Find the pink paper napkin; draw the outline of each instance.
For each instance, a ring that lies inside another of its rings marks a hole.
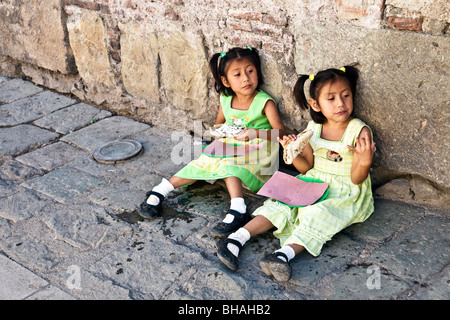
[[[288,174],[278,171],[264,184],[257,194],[278,200],[279,201],[290,206],[307,206],[313,204],[323,196],[328,187],[328,183],[306,182]]]

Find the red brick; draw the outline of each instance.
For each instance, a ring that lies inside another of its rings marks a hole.
[[[277,38],[282,36],[283,32],[281,28],[271,25],[259,23],[252,23],[252,25],[253,31],[261,34],[273,37],[277,37]]]
[[[422,28],[423,18],[416,18],[396,17],[388,17],[388,22],[387,20],[388,27],[398,30],[418,31],[422,31]]]
[[[287,18],[283,17],[278,18],[271,15],[264,15],[262,21],[265,23],[271,24],[279,26],[286,26],[287,24]]]
[[[337,16],[342,19],[350,20],[355,19],[359,19],[368,15],[366,10],[357,8],[342,6],[343,7],[339,7]]]
[[[229,39],[232,44],[242,47],[250,46],[255,48],[259,49],[261,45],[261,41],[258,39],[250,37],[242,37],[236,36]]]
[[[262,19],[262,14],[259,12],[250,11],[246,11],[230,10],[229,12],[229,16],[233,18],[240,19],[248,20],[259,21]]]
[[[230,19],[227,20],[227,25],[235,30],[239,30],[248,32],[252,31],[252,28],[249,22],[245,21]]]

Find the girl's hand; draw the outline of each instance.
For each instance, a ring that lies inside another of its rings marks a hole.
[[[363,182],[368,176],[371,164],[372,164],[373,156],[375,148],[375,143],[371,143],[371,136],[368,128],[363,128],[360,134],[355,141],[355,147],[347,146],[350,150],[354,152],[353,161],[351,171],[351,179],[353,184],[357,185]]]
[[[375,146],[375,142],[371,143],[371,139],[370,134],[368,130],[365,130],[356,138],[355,147],[347,146],[347,147],[354,152],[354,161],[356,160],[359,165],[364,167],[368,166],[370,167],[372,163]]]
[[[247,129],[238,134],[235,138],[237,140],[241,140],[248,141],[258,137],[258,130],[254,129],[250,128],[252,129]]]
[[[291,141],[295,141],[297,138],[297,136],[293,134],[289,134],[291,135],[283,136],[283,139],[279,139],[281,138],[277,137],[278,142],[282,145],[283,148],[285,148],[287,144]]]

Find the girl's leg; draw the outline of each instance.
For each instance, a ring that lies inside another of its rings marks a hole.
[[[243,190],[242,183],[241,179],[240,179],[236,177],[229,177],[224,179],[228,191],[230,195],[231,199],[241,197],[242,199],[243,195]]]
[[[229,237],[220,241],[218,245],[218,250],[217,254],[219,259],[229,268],[232,270],[236,270],[238,267],[238,255],[240,250],[250,238],[250,237],[271,229],[273,226],[269,220],[262,216],[257,216],[243,227],[239,228],[236,232],[232,233]]]
[[[238,212],[242,214],[245,214],[247,210],[246,209],[245,201],[243,197],[243,191],[242,182],[239,178],[235,177],[229,177],[224,179],[228,191],[231,199],[230,209]],[[231,214],[227,214],[225,218],[222,222],[227,223],[232,223],[235,217]]]
[[[186,179],[173,176],[168,180],[164,178],[162,179],[161,183],[153,188],[152,191],[156,192],[165,197],[172,191],[176,188],[187,184],[191,184],[197,180]],[[147,204],[155,206],[159,204],[160,203],[160,199],[158,196],[154,195],[150,195],[147,200]]]
[[[191,184],[197,181],[197,180],[182,178],[175,176],[174,176],[170,178],[169,181],[175,189],[182,186]]]
[[[244,227],[249,233],[251,237],[252,237],[267,231],[274,227],[274,226],[270,220],[269,220],[265,217],[261,215],[258,215],[244,226]]]
[[[234,232],[238,229],[246,224],[251,218],[247,212],[247,208],[243,196],[243,191],[242,182],[239,178],[235,177],[229,177],[224,179],[231,199],[230,209],[224,219],[211,229],[211,234],[216,237],[221,238],[228,236],[230,233]]]
[[[275,251],[275,253],[279,252],[284,253],[287,258],[287,261],[285,257],[281,255],[276,256],[283,261],[288,262],[298,254],[304,250],[304,247],[300,245],[296,244],[287,244],[289,245],[285,245],[281,248]]]
[[[144,218],[148,219],[152,219],[157,217],[161,215],[162,202],[167,195],[176,188],[188,184],[195,182],[197,180],[185,179],[174,176],[168,180],[164,178],[162,179],[161,183],[154,187],[150,193],[146,193],[149,195],[146,201],[141,203],[138,213]]]
[[[288,246],[292,247],[293,251],[294,249],[295,255],[296,255],[303,251],[305,248],[303,246],[296,244],[288,244]]]
[[[252,237],[267,231],[274,227],[272,223],[268,219],[263,216],[258,215],[243,227],[239,229],[235,232],[229,235],[228,239],[236,240],[240,242],[243,247],[247,241]],[[239,247],[231,243],[227,243],[227,247],[230,252],[237,257],[239,253]]]

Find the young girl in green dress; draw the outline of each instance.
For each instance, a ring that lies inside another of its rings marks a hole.
[[[302,109],[309,109],[312,119],[306,129],[313,129],[313,135],[302,154],[296,157],[293,164],[303,176],[319,179],[329,184],[329,193],[325,200],[306,207],[290,207],[272,199],[268,200],[253,213],[254,219],[218,244],[218,256],[225,265],[234,271],[238,266],[238,254],[243,245],[252,237],[276,226],[274,235],[280,239],[281,249],[263,258],[260,263],[263,272],[279,281],[288,281],[291,276],[290,260],[305,249],[314,256],[319,255],[322,246],[336,234],[351,224],[365,221],[374,210],[369,171],[372,162],[375,146],[370,128],[360,120],[353,117],[358,71],[354,66],[346,66],[340,69],[328,69],[311,76],[304,75],[299,78],[294,89],[295,99]],[[304,83],[310,79],[310,98],[308,103],[304,91]],[[295,140],[296,135],[290,135],[278,140],[284,148],[288,140]]]
[[[278,164],[278,157],[279,145],[272,133],[278,138],[284,136],[284,126],[279,115],[275,100],[259,88],[263,83],[260,59],[256,48],[234,48],[225,53],[217,53],[210,59],[210,66],[215,82],[215,89],[220,95],[220,103],[216,123],[242,126],[248,128],[235,137],[220,138],[223,143],[233,145],[254,145],[259,147],[258,151],[235,157],[219,157],[203,154],[197,159],[192,161],[168,180],[164,179],[147,194],[148,199],[141,204],[139,214],[148,220],[160,216],[162,200],[175,188],[190,184],[198,180],[209,180],[224,179],[231,199],[231,205],[224,220],[215,226],[212,233],[218,237],[224,237],[235,231],[250,220],[243,197],[243,182],[253,192],[257,192],[273,173],[274,164]]]

